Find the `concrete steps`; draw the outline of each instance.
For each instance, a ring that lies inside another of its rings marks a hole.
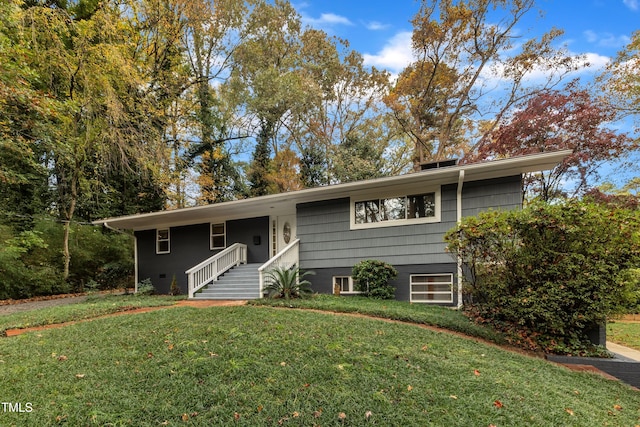
[[[233,268],[218,278],[218,280],[206,286],[199,292],[194,295],[194,299],[221,300],[238,300],[257,299],[259,296],[259,276],[258,269],[261,264],[245,264]]]

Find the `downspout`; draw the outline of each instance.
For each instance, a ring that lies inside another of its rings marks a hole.
[[[137,237],[134,232],[133,236],[134,238],[134,279],[135,281],[134,286],[134,292],[137,293],[138,289],[138,256]],[[122,231],[111,226],[106,222],[102,224],[108,229],[118,233],[123,234],[130,235]]]
[[[457,192],[457,225],[460,226],[462,219],[462,191],[465,174],[465,170],[460,170],[459,174]],[[462,291],[463,281],[462,258],[458,253],[457,260],[457,274],[458,296],[457,308],[460,309],[462,306]]]

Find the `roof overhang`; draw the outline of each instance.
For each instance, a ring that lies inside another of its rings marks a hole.
[[[294,213],[296,204],[302,203],[351,197],[373,192],[386,193],[401,192],[404,187],[420,185],[427,187],[457,183],[460,175],[460,171],[464,171],[464,182],[484,180],[552,169],[566,158],[573,151],[565,150],[509,158],[428,170],[402,175],[313,188],[290,192],[195,207],[102,219],[93,223],[123,230],[143,230],[223,221],[238,219]]]

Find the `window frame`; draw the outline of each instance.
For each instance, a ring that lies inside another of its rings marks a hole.
[[[337,279],[348,279],[348,286],[349,290],[347,291],[343,291],[341,285],[340,293],[341,295],[345,294],[346,295],[350,295],[361,294],[361,291],[359,291],[355,290],[355,286],[354,284],[353,277],[349,275],[341,275],[337,276],[333,276],[332,279],[332,290],[334,285],[335,286]]]
[[[393,193],[368,193],[350,197],[350,229],[354,230],[363,229],[400,226],[416,224],[437,223],[441,222],[441,188],[410,187],[410,188],[403,189],[402,193],[397,192]],[[391,199],[401,199],[404,198],[405,202],[404,211],[405,219],[382,219],[376,222],[356,223],[356,205],[360,203],[376,202],[379,209],[377,216],[381,218],[385,216],[383,206],[385,205],[384,201]],[[434,215],[420,218],[408,218],[409,212],[409,197],[434,194]]]
[[[440,304],[449,304],[453,303],[454,293],[454,273],[419,273],[417,274],[410,274],[409,282],[410,302],[415,303]],[[426,285],[424,284],[449,285],[451,290],[449,292],[437,291],[413,291],[413,285]],[[451,280],[448,282],[414,282],[414,277],[426,277],[448,276]],[[450,298],[447,300],[434,300],[414,299],[414,294],[423,295],[445,295],[449,294]]]
[[[210,250],[221,250],[226,249],[227,245],[227,241],[226,236],[227,232],[226,221],[222,221],[224,222],[210,223]],[[214,237],[220,237],[221,235],[223,238],[223,242],[224,246],[214,246]],[[223,233],[214,233],[214,227],[219,225],[223,225]]]
[[[159,228],[161,229],[156,229],[156,254],[169,254],[171,251],[171,235],[170,228]],[[167,244],[167,250],[161,250],[160,248],[160,244],[166,242]],[[164,231],[168,232],[167,233],[167,237],[163,239],[160,238],[160,233]]]

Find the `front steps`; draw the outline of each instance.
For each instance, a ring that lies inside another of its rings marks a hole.
[[[194,295],[194,299],[219,300],[242,300],[255,299],[259,298],[259,274],[258,269],[261,264],[243,264],[234,267],[226,272],[215,281],[206,286],[199,292]]]

